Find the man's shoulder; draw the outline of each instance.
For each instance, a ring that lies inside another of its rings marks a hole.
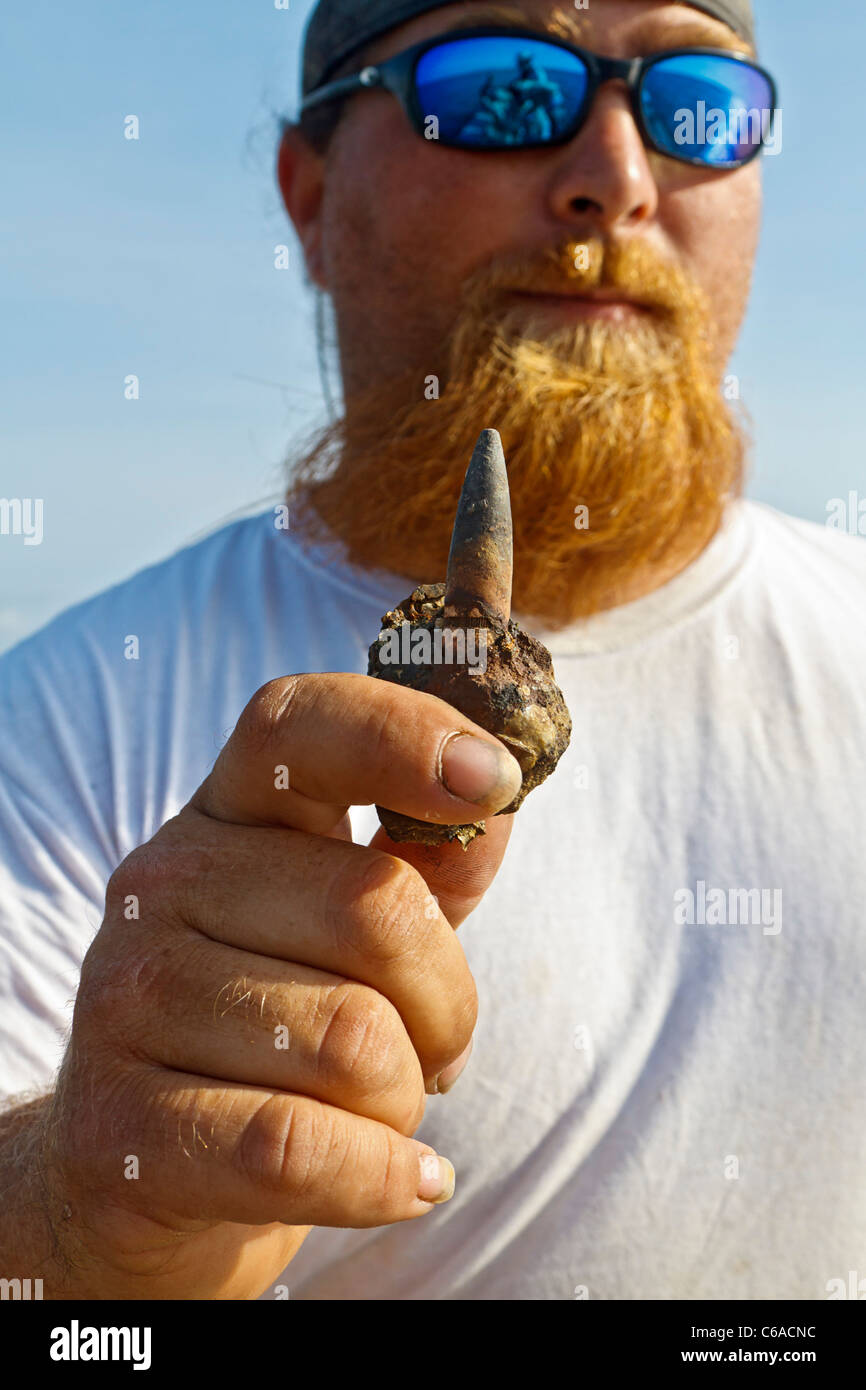
[[[294,585],[290,546],[281,547],[272,512],[242,517],[64,612],[0,658],[0,724],[12,733],[0,746],[0,772],[23,788],[61,786],[67,803],[93,808],[111,843],[126,844],[115,824],[118,816],[135,844],[152,831],[148,814],[165,817],[172,793],[182,797],[206,772],[249,696],[274,674],[270,638],[282,625],[282,608],[289,608]]]
[[[781,551],[785,551],[792,556],[813,557],[817,564],[825,563],[828,569],[850,574],[855,581],[866,582],[866,533],[857,532],[857,518],[843,525],[840,518],[830,516],[825,524],[812,521],[785,512],[764,503],[749,499],[746,505],[757,526],[764,536]]]
[[[750,503],[749,508],[757,538],[748,572],[753,579],[739,587],[745,616],[767,640],[765,653],[778,652],[786,667],[788,684],[802,695],[811,683],[821,688],[823,701],[837,700],[836,710],[846,710],[862,724],[866,711],[863,694],[866,671],[866,624],[862,621],[866,600],[866,544],[863,537],[783,513],[764,504]]]
[[[761,550],[768,579],[795,589],[801,596],[811,594],[818,605],[825,605],[830,599],[843,605],[862,604],[866,595],[866,537],[852,530],[831,524],[821,524],[783,512],[763,503],[749,501],[746,505],[761,542]]]
[[[94,595],[66,609],[0,658],[0,671],[28,664],[31,659],[50,660],[51,654],[77,649],[93,653],[93,647],[159,632],[165,637],[174,629],[202,620],[209,611],[255,601],[251,583],[264,561],[265,548],[275,535],[272,512],[249,516],[227,524]]]

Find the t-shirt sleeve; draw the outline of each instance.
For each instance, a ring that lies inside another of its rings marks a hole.
[[[102,920],[105,883],[121,858],[109,828],[110,770],[98,676],[88,655],[53,625],[0,659],[0,1094],[2,1098],[49,1085],[62,1057],[82,959]]]

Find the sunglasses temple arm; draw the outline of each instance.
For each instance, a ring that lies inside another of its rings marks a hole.
[[[367,67],[360,73],[355,74],[326,85],[307,96],[301,104],[301,113],[326,102],[337,99],[363,89],[376,87],[382,85],[382,75],[377,68]]]

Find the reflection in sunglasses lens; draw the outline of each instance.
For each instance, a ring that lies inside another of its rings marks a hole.
[[[439,138],[470,147],[503,147],[545,143],[573,124],[586,96],[588,77],[583,61],[566,50],[533,39],[493,36],[449,41],[423,54],[416,69],[416,88],[423,116],[436,118]]]
[[[716,55],[688,54],[663,59],[649,67],[641,88],[641,109],[651,138],[659,148],[674,156],[722,166],[748,159],[768,136],[772,117],[772,90],[765,76],[744,62]]]

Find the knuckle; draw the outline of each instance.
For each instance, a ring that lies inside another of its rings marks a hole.
[[[257,1186],[289,1196],[300,1196],[309,1187],[321,1165],[323,1145],[321,1135],[317,1135],[312,1108],[288,1097],[275,1095],[268,1098],[244,1126],[235,1154],[235,1161],[243,1179]]]
[[[205,849],[168,837],[162,839],[158,836],[131,853],[112,874],[106,888],[106,917],[134,922],[144,917],[174,919],[176,903],[182,894],[211,871],[214,864],[214,855]]]
[[[89,1028],[118,1040],[150,1017],[157,1029],[163,1025],[169,1005],[177,996],[180,982],[195,977],[197,944],[194,938],[181,937],[167,941],[165,935],[139,935],[120,953],[101,948],[99,936],[86,956],[82,967],[75,1009],[77,1022],[86,1021]]]
[[[354,1092],[366,1099],[400,1088],[405,1082],[407,1067],[406,1035],[398,1012],[386,998],[367,986],[348,984],[336,987],[329,1002],[330,1012],[317,1048],[317,1069],[319,1077],[326,1082],[350,1082]]]
[[[304,676],[289,676],[270,681],[261,687],[252,697],[243,711],[236,727],[235,736],[245,750],[258,755],[268,747],[273,738],[275,729],[285,722],[303,687]]]
[[[74,1022],[79,1031],[83,1024],[97,1031],[110,1029],[117,1024],[118,1006],[122,1004],[124,994],[122,975],[117,957],[105,950],[101,934],[91,946],[83,960],[75,1001]],[[127,970],[133,961],[138,962],[137,952],[125,962]]]
[[[362,960],[387,966],[418,953],[422,938],[420,925],[429,926],[425,919],[425,906],[430,896],[426,883],[412,866],[387,854],[376,852],[359,867],[353,858],[333,884],[326,906],[326,916],[337,937]]]
[[[425,1068],[432,1077],[456,1060],[468,1045],[475,1032],[478,1016],[478,995],[474,980],[467,967],[459,979],[450,978],[447,991],[443,997],[443,1008],[438,1020],[435,1037],[424,1059]]]
[[[152,853],[148,852],[147,847],[140,847],[127,856],[114,871],[108,880],[105,897],[106,915],[122,914],[128,898],[139,894],[143,883],[147,880],[152,871]]]

